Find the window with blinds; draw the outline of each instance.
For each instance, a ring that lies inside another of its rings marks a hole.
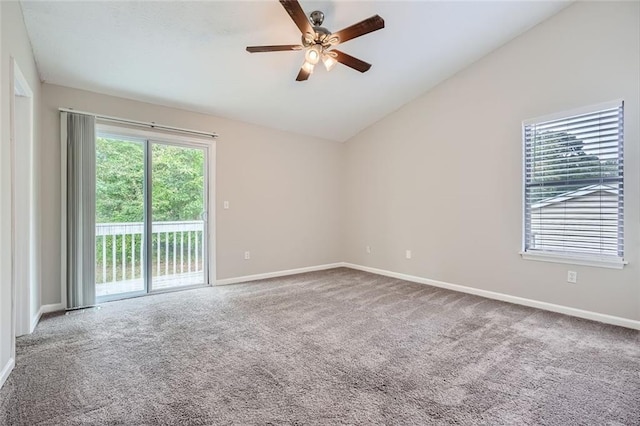
[[[523,123],[524,152],[524,253],[554,254],[575,257],[622,260],[624,253],[623,228],[623,101],[584,110],[574,114],[534,120]]]

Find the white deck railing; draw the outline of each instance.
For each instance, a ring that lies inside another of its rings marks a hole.
[[[204,221],[178,221],[176,222],[152,222],[152,249],[149,253],[152,260],[152,272],[154,277],[181,274],[203,271],[203,255]],[[96,224],[96,283],[104,283],[131,280],[142,276],[141,268],[143,256],[143,248],[142,239],[144,224],[140,223],[104,223]]]

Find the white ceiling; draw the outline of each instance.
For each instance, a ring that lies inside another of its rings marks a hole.
[[[190,2],[22,1],[24,17],[42,80],[51,83],[201,112],[328,139],[344,141],[488,53],[565,7],[566,1],[437,2],[433,1],[300,1],[306,13],[317,9],[325,12],[325,28],[336,31],[375,14],[384,17],[386,28],[342,44],[340,50],[374,65],[365,75],[339,64],[330,74],[320,66],[307,82],[294,81],[305,55],[299,51],[248,54],[246,45],[295,44],[301,39],[299,31],[277,0],[247,2],[238,0]]]

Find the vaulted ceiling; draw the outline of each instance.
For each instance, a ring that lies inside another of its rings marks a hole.
[[[319,66],[307,82],[295,82],[305,53],[298,51],[248,54],[244,48],[249,45],[298,44],[301,34],[277,0],[260,1],[210,1],[192,2],[111,1],[62,2],[22,1],[23,13],[41,78],[45,82],[191,110],[333,140],[344,141],[485,55],[566,7],[567,1],[458,1],[446,2],[424,1],[299,1],[306,13],[319,9],[325,13],[324,27],[336,31],[377,13],[385,19],[385,28],[342,44],[339,49],[374,65],[364,75],[340,64],[330,72]]]

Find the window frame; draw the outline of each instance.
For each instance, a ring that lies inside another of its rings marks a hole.
[[[546,250],[527,251],[527,199],[526,195],[527,187],[526,177],[527,163],[526,150],[527,146],[526,135],[526,127],[535,124],[567,118],[614,108],[622,106],[622,121],[623,125],[622,144],[622,155],[624,159],[624,144],[625,140],[624,133],[624,99],[617,99],[611,101],[537,117],[523,120],[521,125],[522,151],[522,230],[521,249],[519,253],[524,260],[528,260],[608,268],[621,269],[628,263],[623,257],[615,256],[606,256],[595,254],[587,254]],[[623,189],[624,187],[625,175],[623,167],[622,175]],[[623,212],[622,219],[622,233],[625,229]],[[625,212],[624,193],[622,211]],[[624,238],[622,243],[624,249]]]

